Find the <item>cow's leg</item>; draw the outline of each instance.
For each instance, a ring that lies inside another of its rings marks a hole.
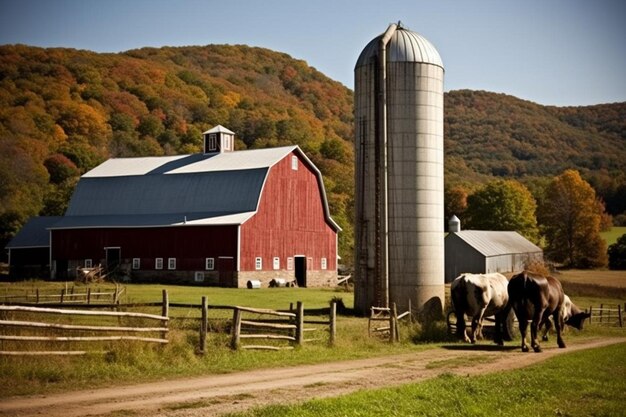
[[[544,326],[543,334],[542,337],[542,341],[549,341],[548,334],[552,327],[552,322],[548,319],[543,322]]]
[[[475,343],[477,339],[481,336],[482,328],[483,317],[486,310],[486,308],[482,308],[476,315],[474,315],[472,322],[472,330],[470,338],[471,339],[471,343]]]
[[[544,311],[537,308],[535,308],[535,313],[532,320],[531,325],[531,346],[535,352],[541,352],[541,348],[537,340],[538,327],[542,320]]]
[[[528,352],[529,350],[526,340],[527,333],[528,321],[524,319],[520,319],[522,320],[519,320],[519,326],[521,337],[521,346],[522,352]]]
[[[497,345],[502,346],[504,345],[503,340],[503,330],[508,313],[508,309],[504,309],[503,311],[495,315],[495,330],[494,341]]]
[[[463,312],[456,309],[455,314],[457,319],[456,324],[456,333],[458,338],[462,339],[466,342],[470,343],[470,339],[468,336],[466,327],[465,316]]]
[[[553,315],[554,324],[557,336],[557,343],[560,349],[561,348],[565,348],[566,346],[563,340],[561,335],[563,328],[564,324],[559,311],[557,310]]]

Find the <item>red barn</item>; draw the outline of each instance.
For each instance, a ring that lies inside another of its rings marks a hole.
[[[177,156],[110,159],[82,176],[71,199],[66,215],[50,228],[52,277],[69,278],[76,268],[100,264],[117,267],[134,281],[191,282],[241,288],[250,280],[257,280],[266,285],[274,278],[297,281],[299,286],[320,286],[335,285],[337,276],[337,233],[340,229],[330,216],[320,172],[297,146],[241,151],[233,151],[235,133],[219,126],[204,133],[204,154]]]

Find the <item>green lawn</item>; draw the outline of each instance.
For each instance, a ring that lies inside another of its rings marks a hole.
[[[623,416],[626,405],[626,344],[621,344],[563,355],[524,369],[480,376],[464,377],[444,373],[433,380],[394,388],[362,391],[338,398],[310,401],[300,405],[263,407],[244,413],[231,414],[231,417],[269,417],[368,416],[445,416],[449,417],[484,416]]]
[[[607,245],[610,245],[616,242],[618,238],[625,234],[626,234],[626,227],[612,227],[609,231],[603,232],[601,232],[601,236],[607,243]]]

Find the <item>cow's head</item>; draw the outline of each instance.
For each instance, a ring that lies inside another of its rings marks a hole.
[[[590,317],[592,315],[590,314],[585,312],[581,312],[571,316],[567,321],[565,321],[566,324],[575,328],[579,330],[583,329],[584,320]]]
[[[570,299],[567,295],[564,295],[564,300],[561,311],[563,319],[566,324],[575,328],[579,330],[583,329],[584,320],[590,317],[592,315],[580,310]]]

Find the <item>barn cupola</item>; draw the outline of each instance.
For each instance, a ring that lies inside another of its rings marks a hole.
[[[459,219],[456,215],[452,215],[448,222],[449,233],[456,233],[460,232],[460,228],[461,228]]]
[[[232,152],[234,149],[234,141],[235,133],[220,125],[217,126],[203,133],[203,138],[204,146],[203,148],[204,154],[217,153]]]

